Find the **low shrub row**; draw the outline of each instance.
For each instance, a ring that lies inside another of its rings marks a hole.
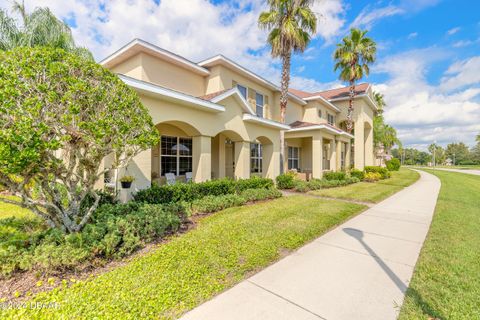
[[[380,175],[380,179],[386,179],[391,177],[391,173],[390,172],[387,168],[378,166],[366,166],[364,169],[364,170],[366,174],[371,173],[377,173]]]
[[[5,277],[16,271],[25,271],[33,269],[43,272],[72,269],[80,265],[87,265],[97,258],[117,258],[128,255],[146,243],[162,237],[167,233],[176,231],[187,213],[186,207],[177,204],[165,205],[156,205],[131,202],[126,204],[107,204],[100,207],[93,215],[91,223],[87,224],[81,232],[73,234],[65,234],[54,228],[48,229],[40,220],[29,218],[10,218],[0,220],[0,276]]]
[[[191,205],[191,212],[192,214],[216,212],[230,207],[241,206],[248,202],[264,200],[278,198],[282,196],[282,193],[277,189],[271,188],[269,189],[247,189],[241,192],[240,195],[234,194],[230,194],[218,196],[208,196],[193,201]]]
[[[347,177],[346,173],[342,171],[328,171],[323,174],[323,179],[330,181],[335,180],[345,180]]]
[[[171,185],[164,185],[160,186],[155,184],[151,187],[137,192],[134,196],[134,200],[138,202],[154,204],[161,204],[183,202],[189,202],[209,196],[219,196],[231,194],[240,194],[243,190],[250,189],[266,189],[271,188],[275,185],[271,179],[257,177],[253,177],[249,179],[234,180],[230,179],[223,179],[213,180],[201,183],[179,183]]]
[[[343,186],[359,182],[360,180],[355,177],[347,177],[343,180],[335,180],[317,179],[313,179],[309,181],[305,181],[297,180],[295,182],[294,190],[298,192],[306,192],[314,190]]]
[[[294,187],[295,183],[295,173],[293,172],[287,172],[287,173],[279,175],[276,178],[276,184],[278,189],[291,189]]]

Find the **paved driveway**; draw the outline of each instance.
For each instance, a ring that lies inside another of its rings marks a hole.
[[[243,320],[250,319],[254,320],[351,319],[385,320],[396,319],[423,243],[430,225],[440,187],[440,181],[435,176],[421,171],[421,177],[419,181],[313,241],[297,251],[186,314],[182,319],[209,320]]]

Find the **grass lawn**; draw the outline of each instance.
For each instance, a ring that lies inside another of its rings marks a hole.
[[[379,181],[375,183],[362,182],[338,188],[324,189],[308,192],[311,194],[321,196],[336,198],[353,200],[377,203],[399,191],[403,188],[410,185],[419,179],[419,175],[417,172],[403,168],[396,172],[392,172],[392,177],[389,179]]]
[[[16,205],[12,204],[5,203],[0,201],[0,219],[16,216],[14,217],[34,217],[34,214],[29,210]],[[11,196],[1,196],[6,198],[15,199],[15,197]]]
[[[428,319],[432,317],[443,319],[480,319],[480,176],[458,173],[428,170],[428,172],[434,174],[441,179],[442,185],[434,216],[427,239],[421,252],[399,319]]]
[[[299,196],[293,196],[248,206],[231,208],[201,219],[196,228],[185,234],[173,237],[170,242],[162,245],[147,255],[138,257],[130,263],[88,281],[77,283],[69,288],[39,294],[33,300],[40,302],[58,302],[59,309],[32,310],[28,309],[0,311],[0,318],[26,318],[49,319],[53,318],[112,319],[172,319],[177,317],[277,260],[286,252],[296,249],[362,210],[365,206],[349,203]]]

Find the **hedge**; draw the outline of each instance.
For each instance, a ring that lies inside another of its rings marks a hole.
[[[253,177],[249,179],[234,180],[226,178],[199,183],[178,183],[171,185],[161,185],[153,184],[151,188],[141,190],[134,195],[134,200],[138,202],[154,204],[161,204],[183,202],[190,202],[208,196],[218,196],[230,194],[237,194],[247,189],[263,189],[272,188],[274,185],[273,180],[265,178]]]
[[[279,189],[292,189],[295,185],[294,180],[295,182],[295,173],[293,172],[287,172],[276,177],[276,182],[278,190]]]
[[[323,178],[326,180],[345,180],[346,178],[347,177],[345,172],[339,171],[337,172],[333,171],[329,171],[331,172],[326,172],[323,174]]]
[[[350,176],[353,177],[354,177],[360,180],[361,182],[364,178],[365,174],[365,172],[357,169],[351,169],[350,172]]]
[[[343,180],[335,180],[317,179],[313,179],[309,181],[301,181],[299,180],[295,181],[295,185],[294,189],[298,192],[307,192],[313,190],[343,186],[359,182],[360,180],[355,177],[347,177]]]

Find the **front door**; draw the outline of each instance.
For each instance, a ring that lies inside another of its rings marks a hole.
[[[227,139],[225,145],[225,176],[227,177],[234,178],[234,169],[235,165],[234,160],[234,143],[231,141]]]

